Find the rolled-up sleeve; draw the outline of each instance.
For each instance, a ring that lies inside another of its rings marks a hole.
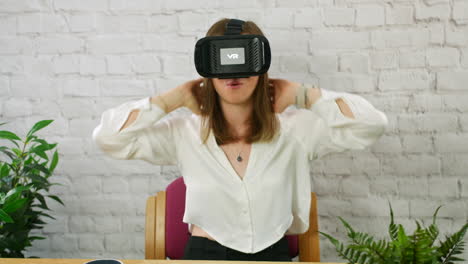
[[[96,145],[107,155],[116,159],[140,159],[158,165],[177,165],[177,151],[176,144],[174,140],[176,129],[173,122],[169,119],[165,120],[161,120],[166,114],[162,108],[150,102],[150,96],[139,100],[127,102],[103,112],[99,125],[93,131],[92,137]],[[121,130],[120,129],[129,117],[130,112],[137,109],[140,110],[136,119],[131,125]]]
[[[330,153],[342,152],[346,150],[355,149],[363,149],[375,143],[383,134],[388,124],[388,120],[385,114],[376,108],[364,98],[355,94],[343,92],[337,92],[326,89],[320,88],[322,94],[309,109],[299,109],[296,120],[295,129],[300,141],[303,142],[307,152],[309,160],[319,159]],[[350,108],[355,118],[345,116],[341,111],[336,101],[340,97]]]

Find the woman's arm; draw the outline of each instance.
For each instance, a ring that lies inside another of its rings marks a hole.
[[[177,89],[173,89],[163,94],[128,102],[107,110],[102,114],[100,123],[93,131],[93,139],[96,144],[104,153],[113,158],[118,159],[137,159],[144,160],[157,165],[177,165],[176,142],[174,138],[176,133],[177,120],[161,120],[166,114],[182,105],[182,101],[183,95],[179,93]]]
[[[336,101],[339,107],[341,112],[346,116],[354,119],[354,116],[351,110],[347,104],[343,101],[344,100],[340,98],[336,100]]]
[[[93,130],[93,139],[100,149],[110,156],[117,159],[141,159],[157,165],[174,165],[178,162],[177,158],[178,128],[181,122],[185,122],[183,117],[172,118],[168,120],[161,120],[165,115],[178,108],[183,106],[189,108],[194,114],[200,114],[200,108],[193,92],[200,87],[203,77],[198,79],[190,80],[160,95],[149,97],[136,101],[128,102],[114,108],[106,110],[102,115],[100,124]]]
[[[340,152],[350,149],[363,149],[373,144],[382,136],[388,123],[388,120],[385,114],[377,109],[362,97],[356,94],[341,92],[337,92],[321,88],[308,86],[307,91],[307,100],[304,109],[299,109],[294,125],[296,135],[304,142],[308,152],[310,160],[320,158],[332,152]],[[290,104],[295,104],[296,93],[300,91],[298,83],[292,83],[288,93],[291,93],[285,97],[289,98]]]
[[[317,87],[310,87],[312,88],[308,88],[307,92],[308,94],[307,98],[308,100],[306,103],[306,108],[310,109],[311,105],[321,97],[321,89]],[[339,98],[335,100],[339,107],[341,112],[346,116],[351,118],[355,118],[349,106],[340,98]]]
[[[160,95],[155,96],[151,97],[150,102],[158,106],[163,109],[165,113],[169,113],[182,106],[181,94],[182,90],[179,88],[175,88],[177,89],[172,89]],[[120,131],[131,125],[136,119],[140,111],[139,109],[134,109],[130,114],[127,120],[120,129]]]
[[[321,95],[308,109],[318,115],[321,119],[321,123],[318,130],[321,136],[316,138],[311,138],[309,145],[310,150],[311,159],[318,159],[330,153],[354,149],[358,150],[362,150],[374,144],[383,134],[388,124],[388,120],[385,114],[376,108],[362,96],[355,94],[343,92],[336,92],[321,88]]]
[[[270,85],[272,90],[271,92],[274,96],[274,108],[275,112],[282,112],[291,105],[297,105],[298,96],[304,96],[303,92],[301,83],[294,82],[284,79],[269,78]],[[310,109],[311,107],[322,95],[321,89],[317,87],[307,87],[306,91],[308,97],[298,101],[305,102],[304,108]],[[354,115],[351,109],[345,101],[340,98],[337,98],[336,101],[342,113],[347,117],[354,118]]]

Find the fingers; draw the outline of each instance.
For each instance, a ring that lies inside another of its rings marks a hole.
[[[269,91],[270,101],[273,103],[271,104],[275,104],[275,92],[274,85],[271,83],[269,83],[270,88]]]
[[[204,78],[203,77],[198,79],[197,78],[196,83],[199,85],[197,86],[201,86],[199,87],[203,86],[204,82]]]
[[[276,79],[269,78],[268,83],[269,86],[274,86],[274,85],[276,81]]]
[[[204,84],[203,83],[204,78],[203,77],[201,78],[194,79],[188,82],[192,83],[190,84],[196,87],[200,87]]]
[[[196,78],[198,79],[193,79],[192,82],[194,83],[198,83],[203,82],[203,79],[205,78]]]

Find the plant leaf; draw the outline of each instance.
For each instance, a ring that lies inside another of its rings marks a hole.
[[[3,130],[1,131],[0,132],[0,138],[12,140],[17,140],[21,141],[21,138],[20,138],[15,134],[9,131],[5,131]]]
[[[439,210],[442,206],[441,204],[436,210],[434,214],[433,215],[433,220],[432,224],[435,225],[436,223],[436,217]]]
[[[0,147],[0,151],[7,155],[13,162],[17,157],[7,148],[5,147]]]
[[[38,150],[37,149],[34,153],[42,158],[46,160],[48,160],[48,156],[46,155],[44,151]]]
[[[458,255],[462,252],[464,244],[463,239],[468,227],[468,223],[466,223],[459,231],[450,236],[446,236],[446,241],[442,242],[438,250],[440,254],[439,261],[440,263],[445,264],[454,263],[452,262],[459,258],[457,258],[453,256]]]
[[[398,237],[398,227],[394,222],[394,216],[390,201],[389,203],[390,213],[391,220],[389,226],[389,233],[390,237],[392,240],[396,240]]]
[[[3,207],[4,212],[9,213],[11,213],[21,208],[27,203],[29,199],[27,198],[21,198],[23,199],[19,199],[7,204]]]
[[[50,215],[43,212],[40,212],[39,215],[42,215],[48,217],[52,219],[57,219],[55,217],[51,216]]]
[[[20,149],[16,148],[12,148],[11,150],[19,157],[21,157],[23,153],[22,152]]]
[[[49,144],[46,140],[37,138],[37,136],[33,136],[34,138],[30,141],[38,142],[44,145],[48,145]]]
[[[47,126],[54,121],[52,120],[42,120],[33,125],[33,126],[29,132],[28,131],[27,138],[27,143],[30,140],[32,135],[39,130]]]
[[[10,171],[10,169],[8,165],[9,164],[3,163],[1,167],[0,168],[0,179],[9,175]]]
[[[349,233],[350,237],[354,235],[356,233],[352,227],[342,218],[338,216],[338,217],[343,224],[346,228],[348,231],[348,235]]]
[[[57,150],[56,150],[53,155],[53,156],[49,169],[50,173],[52,174],[55,169],[57,164],[59,160],[59,159],[58,155]]]
[[[40,208],[47,209],[49,209],[45,200],[45,199],[42,194],[36,193],[36,197],[40,202]]]
[[[33,164],[29,164],[25,166],[25,168],[32,169],[36,169],[42,172],[46,175],[50,174],[50,171],[44,166],[40,164],[36,163],[31,163]]]
[[[46,143],[42,143],[42,144],[35,146],[31,147],[29,151],[30,152],[34,153],[39,152],[37,151],[44,152],[50,150],[56,147],[57,143],[51,144]]]
[[[29,237],[30,242],[31,241],[36,240],[42,240],[47,239],[45,237],[37,236],[33,236]]]
[[[0,220],[1,220],[7,223],[14,223],[13,219],[4,211],[1,208],[0,210]]]
[[[339,245],[339,241],[332,236],[326,233],[322,232],[319,231],[319,233],[326,237],[327,238],[328,238],[331,243],[336,247]]]
[[[54,200],[58,202],[63,205],[65,204],[63,202],[58,196],[54,195],[47,195],[47,197],[49,197]]]
[[[8,192],[4,198],[6,200],[16,200],[21,194],[21,192],[28,190],[32,187],[30,186],[19,186],[12,189],[9,191]]]

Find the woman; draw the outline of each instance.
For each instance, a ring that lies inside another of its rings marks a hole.
[[[384,132],[388,122],[385,114],[375,108],[363,98],[355,94],[334,92],[326,89],[306,86],[283,79],[273,79],[265,74],[246,78],[231,79],[201,78],[184,83],[162,94],[126,103],[104,112],[100,123],[92,134],[97,145],[110,156],[117,159],[141,159],[157,165],[178,165],[186,185],[186,205],[183,221],[189,224],[190,238],[185,248],[184,259],[280,261],[291,261],[285,234],[301,234],[308,230],[311,184],[309,172],[310,162],[333,152],[340,152],[350,149],[363,149],[374,143]],[[180,107],[187,107],[194,113],[190,116],[161,120],[165,115]],[[207,36],[223,35],[228,18],[215,23],[207,32]],[[254,22],[248,21],[244,24],[242,34],[264,35]],[[287,113],[282,111],[294,104],[298,108]]]

